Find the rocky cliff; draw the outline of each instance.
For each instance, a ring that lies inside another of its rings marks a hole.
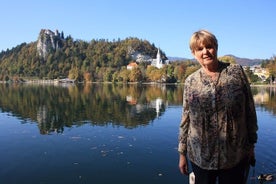
[[[134,51],[136,50],[132,48],[134,47],[128,46],[128,50],[127,54],[131,56],[131,58],[137,62],[137,63],[146,62],[150,62],[152,61],[152,57],[148,56],[150,55],[143,54],[139,51]]]
[[[40,56],[45,59],[50,52],[55,51],[60,48],[62,47],[63,34],[64,33],[60,34],[57,29],[56,32],[54,32],[48,29],[42,29],[39,34],[38,40],[37,43],[37,51],[39,55]]]

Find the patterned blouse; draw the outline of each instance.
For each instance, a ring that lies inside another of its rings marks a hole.
[[[214,170],[231,168],[238,164],[245,157],[249,150],[257,140],[257,118],[253,99],[248,81],[244,72],[241,66],[237,64],[230,64],[219,62],[219,76],[215,82],[204,72],[202,68],[198,70],[187,78],[184,85],[182,118],[180,123],[178,151],[183,154],[187,154],[189,160],[203,169]]]

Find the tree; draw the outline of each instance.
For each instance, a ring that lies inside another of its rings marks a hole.
[[[128,82],[129,78],[129,76],[130,70],[125,69],[127,68],[122,68],[119,74],[119,81]]]
[[[84,81],[87,82],[91,82],[92,81],[92,77],[90,76],[92,76],[90,72],[85,72],[83,75]]]
[[[112,69],[110,68],[106,68],[106,69],[103,75],[104,81],[109,82],[113,81],[112,80]]]
[[[221,56],[223,57],[218,57],[219,60],[227,63],[235,64],[236,62],[235,58],[232,56]]]
[[[79,78],[79,69],[75,67],[73,68],[71,68],[71,70],[69,72],[68,78],[71,79],[75,79],[75,80]]]
[[[143,78],[141,70],[137,67],[133,68],[130,72],[129,77],[129,81],[133,82],[137,82],[142,81]]]
[[[163,68],[159,69],[153,66],[149,66],[146,71],[146,75],[148,80],[150,81],[157,82],[162,82],[164,77],[165,77],[166,74],[165,74],[164,70],[161,69]]]
[[[253,75],[255,74],[250,70],[250,67],[246,67],[245,70],[244,70],[249,82],[250,83],[254,83],[258,81],[259,81],[259,77],[257,75]]]
[[[61,35],[61,39],[64,39],[64,32],[62,30]]]
[[[184,82],[186,69],[184,63],[180,65],[177,65],[174,69],[174,73],[175,77],[178,82]]]

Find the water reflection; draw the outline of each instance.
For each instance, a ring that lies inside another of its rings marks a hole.
[[[114,126],[123,126],[127,128],[134,128],[138,126],[142,126],[147,125],[157,117],[161,116],[169,104],[174,105],[180,105],[182,94],[181,86],[149,85],[129,85],[99,84],[59,86],[49,85],[23,85],[1,85],[0,88],[1,95],[0,100],[0,107],[3,112],[8,112],[24,120],[30,120],[37,123],[41,134],[49,134],[53,132],[62,133],[65,127],[79,126],[86,123],[90,123],[91,125],[104,126],[111,124]]]
[[[112,126],[123,126],[130,129],[139,126],[144,126],[150,124],[153,120],[162,116],[168,106],[182,106],[182,100],[183,86],[179,85],[130,85],[100,84],[78,85],[60,85],[56,86],[52,85],[7,85],[0,85],[0,108],[2,112],[8,112],[18,117],[23,120],[29,120],[37,123],[41,134],[62,133],[65,127],[79,126],[88,123],[92,125],[105,126],[112,124]],[[276,114],[276,87],[252,87],[252,91],[256,106],[264,108],[268,111],[272,112],[272,114]]]
[[[265,110],[270,112],[274,115],[276,115],[276,86],[257,86],[253,86],[252,89],[252,91],[256,107],[259,107],[267,109]]]

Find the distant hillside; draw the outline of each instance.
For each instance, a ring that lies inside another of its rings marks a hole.
[[[235,59],[236,63],[237,63],[243,66],[251,66],[261,64],[264,59],[256,59],[242,58],[232,55],[228,54],[230,55],[224,55],[226,56],[233,57]],[[168,58],[170,61],[174,61],[187,60],[195,61],[195,59],[194,58],[190,59],[186,58],[176,57],[168,56]]]
[[[224,56],[229,56],[234,58],[238,64],[242,65],[243,66],[251,66],[261,64],[264,59],[254,59],[242,58],[232,55],[226,55]]]
[[[176,61],[189,60],[195,60],[193,59],[186,58],[178,57],[168,56],[168,59],[171,61]]]

